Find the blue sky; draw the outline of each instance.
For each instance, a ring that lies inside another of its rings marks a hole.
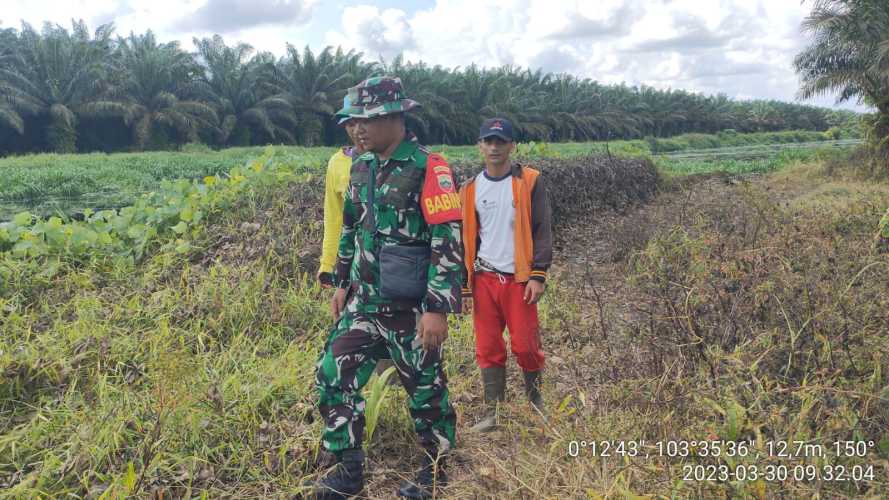
[[[71,0],[64,2],[43,0],[4,0],[0,18],[3,26],[19,27],[22,20],[39,27],[45,20],[68,26],[72,18],[83,19],[93,28],[112,19],[121,35],[152,29],[162,41],[180,40],[185,48],[192,49],[192,38],[220,34],[229,42],[247,41],[257,49],[283,54],[286,42],[319,50],[329,44],[362,51],[367,59],[391,58],[402,51],[407,59],[453,67],[474,63],[484,66],[511,64],[557,72],[565,72],[607,83],[647,84],[660,88],[680,88],[709,94],[722,93],[737,99],[761,98],[794,101],[798,80],[792,66],[793,57],[806,45],[806,37],[800,31],[800,23],[811,8],[811,0],[687,0],[606,0],[584,1],[546,0],[390,0],[374,2],[355,0]],[[834,107],[834,96],[821,96],[806,103]],[[839,107],[863,110],[852,102]]]

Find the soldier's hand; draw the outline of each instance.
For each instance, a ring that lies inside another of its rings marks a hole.
[[[346,288],[337,288],[331,300],[331,306],[333,318],[335,320],[337,320],[345,308],[345,302],[347,290]]]
[[[544,293],[545,285],[537,280],[529,280],[525,286],[524,299],[527,304],[536,304]]]
[[[462,299],[462,313],[465,314],[471,314],[472,312],[473,303],[473,299],[470,297],[466,297]]]
[[[432,312],[426,312],[422,314],[417,330],[417,334],[420,339],[425,350],[433,350],[439,348],[444,341],[448,336],[448,327],[446,315],[444,313]]]

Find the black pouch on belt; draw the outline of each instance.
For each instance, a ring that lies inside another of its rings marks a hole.
[[[430,262],[430,248],[426,245],[388,245],[382,247],[380,251],[380,293],[383,298],[406,300],[405,299],[419,300],[423,298],[427,293],[428,273]]]

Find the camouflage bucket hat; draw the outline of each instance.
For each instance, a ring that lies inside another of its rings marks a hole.
[[[370,78],[349,89],[347,96],[353,106],[358,108],[358,113],[348,113],[351,118],[371,118],[388,114],[406,112],[420,106],[416,101],[406,98],[400,78],[383,76]]]
[[[336,112],[334,117],[337,121],[337,125],[342,125],[350,119],[352,114],[359,114],[363,112],[362,108],[356,106],[352,106],[351,101],[349,95],[346,95],[343,100],[343,108]]]

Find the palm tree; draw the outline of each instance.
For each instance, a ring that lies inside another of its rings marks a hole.
[[[207,71],[201,78],[214,93],[221,120],[219,139],[223,144],[249,145],[258,130],[272,140],[281,139],[292,144],[295,139],[291,131],[297,127],[292,105],[286,99],[276,96],[263,96],[260,70],[274,62],[270,54],[262,53],[250,58],[253,48],[248,44],[240,43],[232,47],[226,46],[222,37],[216,35],[212,38],[194,39],[198,54]]]
[[[16,34],[14,29],[10,28],[0,28],[0,58],[8,51],[12,50],[14,46],[16,38]]]
[[[12,57],[18,43],[17,35],[15,30],[11,28],[2,28],[0,31],[0,67],[9,66],[11,63]]]
[[[415,132],[424,143],[458,144],[472,142],[471,131],[479,125],[473,122],[481,109],[469,114],[466,110],[471,108],[472,100],[467,98],[470,85],[457,69],[451,70],[440,66],[430,67],[424,63],[405,63],[403,55],[399,54],[391,62],[382,61],[376,69],[376,75],[394,75],[400,78],[407,95],[423,105],[415,111],[405,115],[406,124],[411,131]]]
[[[5,62],[0,67],[0,99],[3,103],[0,113],[0,120],[20,133],[24,133],[24,116],[47,115],[50,121],[45,134],[49,148],[56,152],[74,152],[76,148],[76,124],[79,116],[109,116],[122,111],[121,104],[99,98],[103,90],[104,78],[109,69],[109,54],[113,24],[100,26],[92,38],[84,22],[73,22],[72,33],[57,25],[46,24],[41,34],[24,22],[15,50],[6,50]]]
[[[454,85],[454,81],[448,82],[452,95],[447,97],[455,99],[463,105],[457,108],[453,114],[454,125],[457,129],[454,134],[456,139],[473,143],[477,135],[476,131],[480,124],[482,118],[492,117],[498,114],[497,99],[503,96],[505,82],[501,75],[493,71],[479,69],[474,63],[462,71],[455,74],[454,80],[460,81],[458,85]]]
[[[889,151],[889,3],[884,0],[816,0],[813,11],[803,23],[803,27],[813,38],[812,44],[796,57],[795,65],[802,78],[802,85],[799,94],[803,99],[817,95],[839,92],[838,103],[856,98],[859,102],[877,107],[877,115],[873,121],[871,131],[875,144],[885,151]]]
[[[356,77],[344,69],[361,56],[353,52],[333,54],[331,47],[327,47],[316,57],[307,45],[302,54],[292,45],[287,44],[287,55],[272,67],[266,87],[273,92],[275,98],[283,99],[290,103],[296,115],[298,143],[308,146],[322,144],[326,124],[330,122],[346,90]]]
[[[135,148],[144,149],[146,145],[163,146],[169,139],[167,135],[169,131],[174,132],[179,140],[197,141],[200,130],[219,131],[217,114],[210,102],[213,98],[212,92],[202,81],[202,69],[189,54],[180,49],[178,42],[158,44],[153,33],[149,31],[143,35],[132,34],[127,38],[118,40],[116,56],[122,69],[121,77],[109,92],[126,106],[124,117],[126,123],[132,125]]]
[[[6,98],[0,98],[0,126],[3,126],[14,129],[19,135],[24,135],[24,121]],[[17,40],[17,36],[14,30],[10,28],[0,29],[0,68],[8,67],[10,65],[14,50]]]
[[[287,55],[276,62],[269,53],[254,54],[249,44],[226,46],[221,37],[195,39],[196,54],[188,55],[175,44],[159,44],[152,33],[111,41],[111,26],[100,27],[92,37],[82,23],[74,23],[73,33],[48,24],[40,34],[25,24],[23,30],[0,29],[0,128],[18,132],[3,134],[0,148],[26,151],[47,142],[54,151],[72,151],[78,140],[86,147],[90,137],[76,138],[77,131],[105,121],[85,118],[116,117],[131,127],[136,148],[164,146],[164,135],[175,134],[174,141],[199,140],[229,145],[275,141],[310,145],[343,141],[343,133],[330,118],[348,87],[371,75],[392,74],[402,77],[407,93],[424,105],[406,117],[409,125],[426,142],[462,144],[475,142],[475,130],[482,119],[497,115],[513,120],[518,140],[552,140],[624,139],[737,129],[743,131],[766,130],[848,128],[854,113],[836,114],[823,108],[770,101],[733,101],[722,95],[710,96],[679,90],[660,90],[645,86],[604,85],[588,79],[511,66],[496,68],[447,68],[396,58],[390,62],[367,63],[358,52],[327,48],[319,53],[287,46]],[[796,59],[804,83],[801,96],[839,90],[842,100],[856,98],[878,108],[873,137],[889,138],[889,77],[888,4],[883,0],[819,0],[807,25],[816,42]],[[104,148],[102,142],[121,142],[95,131],[92,147]]]
[[[420,137],[422,143],[459,144],[467,142],[466,134],[472,127],[466,128],[457,117],[461,109],[461,103],[456,94],[460,90],[455,86],[456,77],[453,71],[439,66],[429,67],[423,63],[410,63],[398,68],[402,58],[398,57],[392,64],[393,68],[384,72],[401,77],[407,95],[421,103],[421,107],[405,116],[407,126]]]

